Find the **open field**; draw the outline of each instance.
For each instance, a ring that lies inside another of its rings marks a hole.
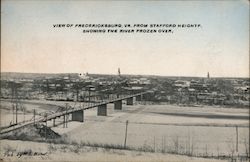
[[[61,127],[54,128],[54,131],[59,132],[59,134],[62,129],[72,141],[83,142],[117,144],[121,145],[124,143],[125,129],[125,123],[127,119],[129,121],[128,128],[127,146],[136,147],[149,147],[156,150],[157,152],[166,151],[166,152],[177,151],[175,147],[179,147],[177,152],[186,152],[191,151],[191,146],[194,154],[225,155],[230,154],[235,145],[236,133],[234,125],[238,125],[243,127],[239,127],[239,152],[245,153],[245,144],[249,144],[248,137],[248,118],[247,110],[243,109],[236,110],[234,109],[204,108],[200,108],[178,107],[166,105],[144,105],[124,106],[123,111],[114,111],[112,105],[108,105],[108,116],[106,117],[96,116],[96,110],[94,109],[85,111],[85,122],[84,124],[70,123],[66,129],[70,129],[70,131],[66,131]],[[196,114],[197,116],[198,117],[182,115],[184,116],[166,115],[158,112],[162,112],[174,114]],[[219,117],[208,118],[204,115],[219,115]],[[226,117],[229,116],[235,116],[231,119]],[[202,113],[201,118],[197,115]],[[179,146],[175,146],[177,142]],[[226,118],[221,118],[222,116]]]

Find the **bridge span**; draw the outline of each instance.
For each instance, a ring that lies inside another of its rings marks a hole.
[[[93,103],[93,104],[86,107],[83,106],[76,108],[68,110],[67,109],[63,111],[52,113],[54,114],[45,114],[45,116],[33,119],[7,128],[5,128],[0,131],[0,135],[3,134],[22,128],[30,125],[42,122],[46,122],[50,120],[53,120],[53,126],[55,126],[55,122],[56,118],[59,118],[63,116],[63,124],[67,123],[67,118],[65,118],[69,115],[73,116],[72,117],[71,121],[75,121],[84,122],[84,110],[91,109],[97,107],[97,116],[107,116],[107,104],[112,103],[114,103],[114,109],[117,110],[122,110],[122,100],[126,100],[126,104],[129,105],[133,105],[134,99],[135,96],[136,101],[140,101],[145,100],[144,96],[150,93],[150,91],[145,91],[147,92],[143,92],[135,94],[125,96],[112,99],[104,101],[102,101],[98,103]]]

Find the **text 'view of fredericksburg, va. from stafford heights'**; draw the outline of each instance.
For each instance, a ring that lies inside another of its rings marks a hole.
[[[250,100],[249,59],[249,0],[229,1],[108,1],[18,0],[3,1],[1,3],[1,45],[0,142],[0,162],[76,162],[183,162],[246,162],[250,161],[249,148],[249,104]]]

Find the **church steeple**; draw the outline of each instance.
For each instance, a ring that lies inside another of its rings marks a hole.
[[[120,78],[121,75],[120,68],[118,68],[118,75]]]

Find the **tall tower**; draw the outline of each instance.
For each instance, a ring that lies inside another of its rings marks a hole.
[[[207,75],[207,79],[210,79],[210,75],[208,71]]]
[[[120,68],[118,68],[118,75],[120,78],[121,75]]]

